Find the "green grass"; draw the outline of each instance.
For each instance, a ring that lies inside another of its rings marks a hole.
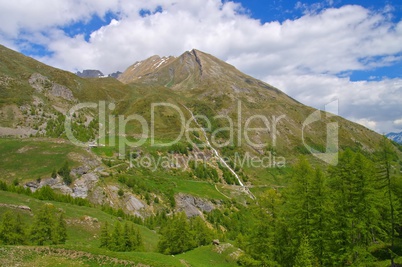
[[[68,143],[60,143],[55,140],[49,139],[45,140],[33,139],[8,139],[0,138],[0,165],[2,166],[0,169],[0,175],[3,180],[12,181],[15,179],[28,180],[35,180],[38,178],[50,177],[53,169],[57,170],[62,167],[62,166],[66,160],[70,162],[70,168],[79,164],[68,158],[69,153],[73,152],[85,155],[89,154],[81,148]]]
[[[207,197],[211,199],[221,199],[226,198],[216,190],[214,185],[211,183],[202,181],[182,180],[177,180],[176,182],[176,186],[173,190],[177,193],[181,193],[180,192],[189,194],[201,197]]]
[[[76,206],[64,203],[50,202],[58,208],[65,212],[65,217],[68,222],[68,240],[65,245],[51,246],[49,251],[46,247],[8,246],[0,246],[0,265],[5,266],[52,266],[48,262],[55,262],[60,263],[60,266],[99,266],[101,262],[101,266],[124,266],[124,264],[113,265],[115,261],[108,258],[115,258],[121,261],[125,260],[140,263],[148,264],[151,266],[183,266],[181,259],[193,266],[236,266],[235,262],[227,255],[235,250],[231,247],[220,254],[214,251],[212,246],[201,247],[196,249],[174,257],[170,255],[164,255],[155,252],[158,239],[158,235],[154,232],[142,226],[137,225],[143,238],[145,246],[145,251],[141,252],[113,252],[99,248],[99,242],[96,236],[98,236],[101,223],[106,222],[113,225],[118,219],[96,208]],[[23,205],[29,206],[34,214],[44,203],[49,203],[49,201],[42,201],[23,195],[8,192],[0,191],[0,203],[6,204]],[[0,216],[7,210],[20,213],[24,221],[28,224],[32,221],[32,216],[29,211],[24,211],[8,207],[0,207]],[[98,220],[98,222],[89,224],[84,220],[84,216],[89,216]],[[8,255],[16,255],[11,259]]]
[[[68,239],[65,246],[72,249],[78,247],[91,249],[98,248],[100,244],[98,239],[100,228],[102,223],[107,222],[112,226],[117,221],[116,217],[108,214],[96,208],[71,205],[71,204],[48,201],[43,201],[26,196],[8,192],[0,191],[0,203],[29,206],[34,214],[44,203],[51,203],[65,212],[65,216],[69,223],[68,232]],[[158,235],[154,232],[145,227],[138,225],[141,235],[143,236],[145,249],[147,251],[155,251],[158,240]],[[85,216],[96,218],[98,222],[91,222],[85,221]],[[24,215],[27,223],[30,217],[29,213],[16,210]],[[6,207],[0,207],[0,216],[2,211],[5,211]]]
[[[216,252],[217,248],[212,245],[208,245],[210,246],[205,246],[197,248],[191,251],[178,255],[177,258],[184,260],[192,266],[203,267],[217,266],[222,267],[227,267],[238,266],[235,260],[229,255],[237,249],[231,247],[227,248],[221,253]]]

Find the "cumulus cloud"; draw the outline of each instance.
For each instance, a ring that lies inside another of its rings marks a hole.
[[[356,122],[372,130],[376,131],[379,129],[376,129],[377,124],[376,121],[373,121],[368,119],[362,118],[364,119],[357,119]]]
[[[275,86],[302,102],[319,109],[324,109],[325,105],[335,100],[339,101],[339,115],[361,124],[371,129],[381,132],[396,131],[401,125],[396,124],[394,120],[400,119],[402,115],[402,79],[386,79],[379,81],[362,81],[354,82],[347,78],[340,78],[334,75],[324,74],[319,75],[301,75],[267,76],[263,80],[268,81]]]
[[[73,71],[88,68],[100,69],[105,73],[123,70],[134,62],[156,54],[177,56],[189,49],[196,48],[212,54],[232,64],[246,73],[270,83],[304,103],[319,108],[335,99],[339,99],[341,115],[378,130],[395,130],[398,125],[393,122],[402,117],[400,109],[402,102],[402,79],[385,79],[378,81],[351,82],[347,74],[357,70],[367,70],[400,62],[402,50],[402,21],[392,22],[391,17],[392,7],[386,6],[382,11],[371,11],[355,4],[331,9],[332,1],[309,7],[299,2],[298,7],[305,10],[304,15],[299,18],[282,22],[274,21],[263,23],[250,17],[241,5],[230,1],[212,0],[152,0],[148,1],[100,0],[79,1],[45,0],[35,3],[27,0],[7,1],[0,4],[0,42],[9,44],[34,43],[44,45],[52,54],[38,58],[51,65]],[[94,14],[102,18],[107,12],[115,14],[115,20],[91,33],[88,41],[83,34],[70,36],[60,29],[78,21],[88,21]],[[33,5],[32,9],[19,7]]]
[[[402,118],[394,120],[394,122],[393,123],[397,126],[402,126]]]

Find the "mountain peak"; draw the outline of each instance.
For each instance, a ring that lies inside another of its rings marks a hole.
[[[178,57],[167,57],[153,56],[145,60],[137,62],[128,68],[119,78],[120,82],[127,83],[139,82],[142,83],[157,83],[163,86],[167,87],[194,88],[205,82],[213,80],[216,81],[223,81],[231,83],[239,79],[244,80],[250,77],[242,73],[231,65],[209,54],[196,49],[192,49],[183,53]]]
[[[81,72],[79,71],[75,73],[78,76],[82,78],[95,78],[104,77],[104,75],[101,71],[97,70],[90,69],[86,69]]]
[[[135,62],[135,63],[127,68],[118,78],[121,82],[125,83],[129,83],[134,82],[149,74],[154,72],[158,69],[170,63],[170,62],[176,58],[172,56],[165,56],[161,57],[158,55],[154,55],[144,60]]]

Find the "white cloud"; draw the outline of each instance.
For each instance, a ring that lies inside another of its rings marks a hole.
[[[388,132],[398,130],[397,125],[393,121],[402,118],[402,111],[400,107],[402,106],[402,79],[387,79],[380,81],[362,81],[354,82],[349,80],[349,78],[340,78],[335,75],[296,75],[268,76],[262,79],[281,89],[301,102],[319,109],[324,109],[324,106],[334,100],[339,100],[339,115],[381,132]],[[375,125],[369,122],[376,122]]]
[[[374,12],[360,6],[350,5],[339,8],[325,8],[332,5],[332,0],[321,6],[298,6],[305,10],[305,16],[281,23],[274,21],[262,24],[257,20],[248,17],[240,5],[232,2],[216,0],[154,0],[146,1],[104,0],[78,1],[49,0],[37,1],[20,0],[0,2],[0,42],[11,44],[15,40],[37,43],[47,46],[53,55],[39,58],[48,64],[73,71],[88,68],[100,69],[105,73],[123,70],[134,62],[155,54],[164,55],[178,55],[187,50],[197,48],[227,61],[246,73],[271,83],[302,102],[318,108],[335,99],[340,100],[340,115],[382,130],[393,130],[396,126],[393,121],[402,117],[400,109],[402,102],[402,79],[392,79],[377,81],[351,82],[348,77],[338,78],[336,74],[346,75],[354,70],[363,70],[391,64],[401,60],[402,46],[402,21],[394,24],[391,19],[392,6],[385,6],[383,10]],[[119,18],[92,33],[88,42],[83,35],[67,36],[59,27],[79,21],[88,21],[95,13],[102,18],[106,12],[112,12]],[[143,9],[151,10],[151,14],[143,17],[138,12]],[[157,12],[159,6],[163,12]]]
[[[95,14],[101,17],[109,10],[114,10],[118,1],[114,0],[89,0],[85,1],[75,0],[68,1],[62,0],[43,0],[39,1],[25,0],[17,0],[13,1],[1,1],[0,6],[0,32],[16,38],[21,31],[28,31],[32,32],[37,31],[43,31],[58,26],[63,26],[75,22],[88,20]]]
[[[376,129],[377,123],[374,121],[366,119],[362,118],[364,119],[357,119],[356,122],[370,129],[375,131],[379,129]]]
[[[392,122],[397,126],[402,126],[402,118],[398,119],[397,119]]]

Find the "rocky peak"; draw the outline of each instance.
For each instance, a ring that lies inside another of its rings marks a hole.
[[[128,68],[118,79],[124,83],[133,83],[133,82],[158,84],[170,88],[194,88],[205,82],[213,80],[225,80],[224,83],[232,82],[240,77],[245,75],[229,64],[207,53],[194,49],[185,52],[177,58],[173,57],[167,57],[153,56],[145,60],[137,62]]]
[[[101,71],[97,70],[92,70],[86,69],[88,70],[84,70],[81,72],[79,71],[75,74],[78,76],[84,78],[96,78],[103,77],[104,75]]]
[[[144,60],[136,62],[125,70],[118,78],[121,82],[126,83],[130,83],[138,80],[150,74],[167,65],[176,58],[172,56],[162,57],[155,55]]]

